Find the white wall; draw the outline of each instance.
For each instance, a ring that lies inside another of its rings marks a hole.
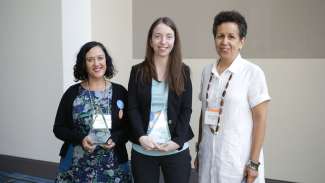
[[[75,63],[77,54],[82,45],[91,40],[91,0],[61,0],[62,6],[61,4],[62,10],[62,39],[63,73],[63,85],[65,90],[74,83],[74,78],[72,70]]]
[[[113,60],[113,63],[119,73],[113,78],[113,80],[122,84],[126,87],[128,82],[130,69],[133,64],[137,63],[137,61],[132,59],[132,7],[131,0],[116,1],[114,0],[92,0],[92,38],[103,43],[106,47]]]
[[[73,83],[72,67],[75,62],[76,54],[82,45],[91,39],[91,5],[90,0],[64,0],[60,1],[44,0],[31,0],[27,1],[19,0],[3,0],[0,2],[1,12],[0,21],[1,25],[0,34],[0,45],[1,65],[2,71],[0,74],[1,83],[5,83],[0,95],[1,102],[0,133],[0,154],[15,156],[26,158],[58,162],[59,158],[58,154],[61,146],[62,142],[55,138],[52,129],[57,107],[64,90]]]
[[[272,100],[270,105],[266,138],[265,142],[266,176],[268,178],[301,182],[323,182],[323,173],[325,169],[325,159],[324,161],[325,148],[322,144],[325,138],[325,127],[323,114],[325,113],[323,92],[325,94],[325,87],[323,79],[325,75],[322,69],[325,68],[325,59],[249,59],[253,62],[261,66],[266,75]],[[131,65],[138,63],[142,60],[132,59],[132,1],[117,1],[95,0],[92,3],[92,35],[94,39],[101,41],[109,47],[110,54],[112,55],[116,65],[120,71],[115,79],[127,86],[128,78]],[[208,63],[212,63],[216,60],[212,59],[187,59],[183,60],[192,68],[193,96],[193,111],[191,123],[196,135],[198,131],[198,121],[200,106],[199,102],[197,98],[202,67]],[[194,148],[192,144],[191,151],[194,158]],[[196,140],[196,136],[192,143],[193,145]]]
[[[324,70],[325,66],[325,59],[268,59],[260,60],[256,59],[255,62],[261,65],[266,73],[269,84],[270,92],[273,98],[270,106],[265,146],[266,168],[266,175],[269,177],[300,182],[312,182],[317,183],[324,182],[325,161],[324,157],[325,153],[324,139],[325,141],[325,121],[324,119],[325,109],[324,105],[325,101],[324,95],[325,91],[325,86],[324,82],[325,74]]]
[[[28,1],[18,0],[0,0],[0,9],[0,45],[1,65],[0,80],[2,84],[0,96],[1,105],[0,108],[0,154],[44,160],[55,161],[58,153],[57,144],[52,132],[53,121],[58,102],[62,89],[62,58],[61,29],[61,5],[60,1],[45,0],[32,0]]]

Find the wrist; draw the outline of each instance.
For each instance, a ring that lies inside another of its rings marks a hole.
[[[196,152],[199,152],[199,142],[196,142],[195,147]]]
[[[250,159],[247,164],[247,166],[246,164],[247,168],[252,169],[250,170],[258,171],[259,165],[260,167],[260,162],[253,160]]]

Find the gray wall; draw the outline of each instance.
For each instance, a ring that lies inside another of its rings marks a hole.
[[[246,17],[248,24],[248,30],[247,41],[243,53],[250,58],[325,58],[325,53],[323,50],[323,44],[325,41],[325,25],[322,23],[325,16],[325,1],[319,0],[311,0],[307,1],[297,0],[244,0],[224,0],[220,1],[212,0],[199,1],[195,0],[178,1],[170,0],[166,0],[158,5],[157,1],[138,0],[133,3],[133,54],[133,58],[142,58],[144,54],[146,35],[150,25],[158,16],[170,16],[178,26],[182,41],[185,58],[215,58],[215,53],[213,43],[212,27],[213,19],[217,12],[224,10],[235,10],[239,11]]]
[[[20,0],[0,0],[0,45],[1,65],[0,80],[2,84],[0,96],[1,105],[0,110],[0,154],[16,156],[44,160],[52,160],[57,159],[58,150],[50,148],[57,144],[52,132],[52,127],[55,113],[63,87],[62,82],[61,11],[61,5],[60,1],[45,0],[32,0],[28,1]]]

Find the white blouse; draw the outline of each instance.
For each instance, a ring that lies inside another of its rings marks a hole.
[[[230,66],[220,76],[216,70],[216,64],[212,64],[208,65],[203,69],[201,81],[201,85],[199,99],[202,103],[202,117],[203,121],[202,132],[202,140],[200,144],[199,159],[199,183],[239,183],[243,181],[243,174],[245,166],[249,159],[251,143],[253,123],[251,109],[263,102],[271,99],[269,95],[264,73],[258,66],[242,58],[240,53]],[[231,73],[233,74],[232,78],[229,83],[224,100],[223,110],[220,121],[220,128],[217,135],[210,132],[211,125],[204,124],[204,116],[207,106],[212,107],[220,107],[220,98]],[[263,150],[260,154],[260,160],[261,164],[259,170],[259,175],[254,183],[264,183],[264,161]],[[209,95],[208,101],[206,98],[207,89],[211,73],[215,74],[210,84]]]

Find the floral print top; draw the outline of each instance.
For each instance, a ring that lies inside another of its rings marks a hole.
[[[126,183],[131,182],[131,177],[128,163],[119,164],[113,150],[104,149],[99,145],[97,145],[94,151],[90,153],[84,150],[81,145],[73,145],[72,165],[69,170],[59,173],[56,179],[56,182],[82,182],[103,183],[101,182],[110,183]],[[112,87],[111,86],[102,91],[89,91],[80,86],[80,93],[73,102],[73,115],[74,129],[78,130],[81,134],[87,135],[91,129],[93,112],[94,106],[99,106],[104,114],[111,114]]]

